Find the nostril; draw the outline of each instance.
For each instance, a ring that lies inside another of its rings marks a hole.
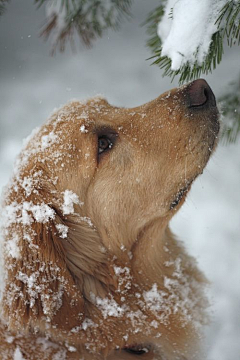
[[[200,107],[205,105],[216,106],[216,102],[215,97],[211,89],[206,81],[202,79],[200,79],[194,81],[188,85],[187,89],[188,93],[188,107],[192,108],[195,107]]]

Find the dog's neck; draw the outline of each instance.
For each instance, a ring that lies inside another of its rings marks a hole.
[[[202,286],[204,283],[204,278],[197,268],[192,258],[185,253],[181,242],[176,240],[166,224],[156,221],[144,229],[131,250],[131,257],[126,249],[122,249],[122,256],[118,256],[114,255],[109,257],[109,271],[111,279],[116,283],[112,288],[100,287],[95,283],[89,287],[92,293],[92,297],[86,294],[88,290],[85,286],[85,296],[97,306],[102,311],[106,311],[102,307],[106,300],[109,299],[118,307],[122,309],[126,318],[135,313],[142,317],[143,329],[145,325],[145,331],[142,329],[137,338],[141,343],[141,335],[144,342],[144,337],[148,334],[150,342],[162,344],[158,337],[159,330],[164,335],[166,343],[168,338],[170,344],[173,335],[179,339],[178,347],[185,346],[191,337],[192,344],[196,335],[191,327],[188,316],[191,316],[191,321],[204,322],[204,316],[205,300],[202,296]],[[148,324],[158,324],[156,331]],[[166,320],[172,332],[168,333],[168,327],[164,326]],[[92,310],[93,304],[88,303]],[[130,345],[133,340],[129,337]],[[100,291],[93,294],[93,290]],[[104,294],[103,288],[107,292]],[[146,323],[144,319],[149,319]]]
[[[174,240],[173,236],[168,228],[167,223],[165,219],[155,221],[148,226],[143,229],[138,238],[138,239],[132,248],[133,259],[132,266],[138,273],[142,272],[147,278],[149,274],[152,282],[152,274],[155,274],[158,283],[160,274],[163,272],[163,267],[165,262],[170,260],[169,256],[170,256],[168,249],[172,244]]]

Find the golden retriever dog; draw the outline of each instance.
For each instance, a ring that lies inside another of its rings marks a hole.
[[[206,281],[191,257],[187,255],[182,244],[173,235],[168,226],[170,220],[182,205],[194,179],[202,172],[215,146],[219,130],[218,113],[214,96],[206,81],[200,79],[182,87],[167,92],[151,102],[135,108],[128,109],[111,106],[105,99],[98,97],[85,102],[72,102],[55,112],[45,124],[31,135],[17,161],[12,179],[5,190],[2,213],[3,226],[4,281],[1,302],[0,351],[1,360],[19,359],[32,360],[42,359],[53,360],[75,359],[82,360],[150,359],[173,360],[192,360],[198,358],[201,329],[207,320],[206,310],[207,302],[204,293]]]

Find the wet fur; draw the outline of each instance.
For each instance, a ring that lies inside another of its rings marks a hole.
[[[6,191],[4,209],[13,204],[22,204],[26,201],[32,204],[47,204],[55,215],[46,222],[39,222],[34,219],[27,226],[15,220],[4,228],[6,281],[2,304],[2,318],[0,350],[6,360],[13,358],[14,352],[20,351],[25,359],[40,359],[54,360],[62,354],[68,359],[155,359],[168,360],[197,358],[199,335],[195,323],[202,324],[206,321],[204,292],[205,278],[198,269],[193,259],[187,255],[181,243],[175,239],[168,226],[170,220],[182,204],[193,180],[202,172],[214,147],[218,129],[216,107],[193,112],[186,107],[187,86],[164,94],[152,102],[133,109],[115,108],[99,97],[84,103],[72,102],[53,114],[49,121],[31,138],[20,156],[18,169]],[[155,312],[146,305],[143,294],[149,294],[154,285],[167,296],[163,310]],[[97,135],[113,129],[117,136],[113,148],[99,158],[97,154]],[[100,306],[96,306],[97,299],[109,298],[121,307],[126,305],[128,309],[118,316],[105,316]],[[63,215],[63,193],[67,189],[77,194],[82,203],[74,205],[74,214]],[[16,257],[9,256],[5,245],[17,234],[20,255]],[[123,349],[136,344],[148,347],[149,352],[140,356],[128,353]],[[36,147],[40,140],[52,133],[60,137],[48,147]],[[182,288],[188,288],[187,309],[178,305],[177,300],[183,304]],[[58,225],[68,226],[68,236],[65,240],[59,234]],[[22,185],[24,179],[29,177],[34,181],[30,192]],[[25,279],[34,276],[35,299]],[[178,287],[173,291],[168,285],[168,280],[177,281]],[[178,205],[172,206],[184,187],[184,194]],[[94,326],[82,327],[87,318]],[[61,301],[55,300],[61,292]],[[40,339],[48,336],[49,342]],[[29,216],[34,217],[29,209]],[[131,319],[133,313],[137,318]]]

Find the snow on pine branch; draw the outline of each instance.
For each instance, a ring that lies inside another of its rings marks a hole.
[[[179,84],[199,77],[202,73],[207,74],[213,70],[222,61],[224,42],[225,37],[229,46],[235,45],[240,43],[240,2],[236,0],[162,0],[157,8],[150,13],[145,23],[148,26],[147,31],[150,37],[147,43],[155,55],[149,59],[154,59],[154,63],[164,70],[163,76],[167,75],[173,78],[177,75],[180,75]]]
[[[177,70],[188,62],[193,65],[196,60],[199,65],[202,64],[209,50],[212,39],[212,35],[218,31],[218,26],[216,23],[220,11],[227,2],[226,0],[168,0],[166,6],[164,15],[158,25],[158,34],[162,41],[162,48],[161,55],[169,57],[171,60],[171,70]]]

